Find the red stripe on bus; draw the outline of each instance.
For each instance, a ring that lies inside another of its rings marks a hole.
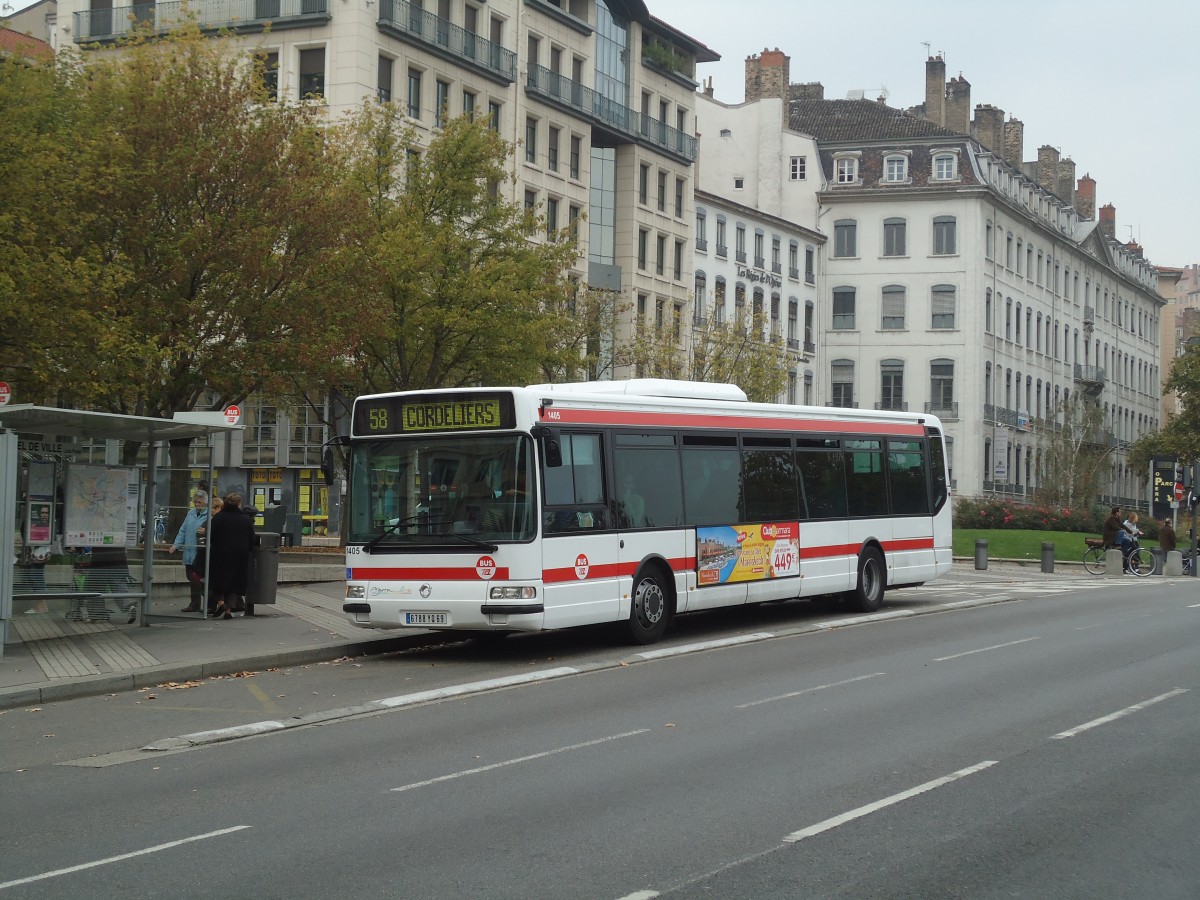
[[[641,412],[625,410],[578,409],[555,406],[542,412],[543,419],[555,423],[581,423],[603,425],[698,427],[795,432],[880,434],[924,436],[924,427],[916,424],[888,422],[835,421],[762,417],[750,417],[696,413]]]
[[[819,559],[843,556],[857,556],[861,548],[861,544],[832,545],[819,547],[800,547],[800,559]],[[934,543],[932,537],[901,539],[882,542],[885,552],[891,552],[925,549],[933,549]]]
[[[397,567],[375,568],[350,568],[348,575],[348,580],[467,580],[476,581],[509,579],[509,567],[498,567],[491,579],[483,579],[475,567],[423,567],[401,568]]]
[[[543,581],[547,584],[586,581],[625,576],[632,578],[640,564],[639,560],[610,564],[591,564],[584,578],[580,579],[574,566],[549,569],[543,571]],[[682,558],[668,561],[674,573],[694,571],[696,563],[695,558]]]
[[[885,550],[890,551],[918,550],[925,549],[933,549],[934,543],[931,537],[903,539],[889,541],[885,541],[883,545]]]

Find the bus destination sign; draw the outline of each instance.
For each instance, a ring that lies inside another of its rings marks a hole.
[[[354,434],[361,435],[406,434],[451,431],[470,431],[489,430],[513,427],[515,422],[511,395],[494,393],[447,394],[431,394],[359,399],[356,405],[354,420]]]

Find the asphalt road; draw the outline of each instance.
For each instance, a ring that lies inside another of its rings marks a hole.
[[[606,632],[540,635],[486,647],[467,643],[375,660],[217,680],[188,688],[82,700],[0,715],[0,842],[1,897],[490,897],[500,898],[799,897],[1195,897],[1200,876],[1200,778],[1197,773],[1200,594],[1191,580],[1056,581],[974,586],[969,578],[888,596],[893,611],[1008,594],[1012,601],[838,628],[798,603],[686,620],[667,643],[642,657]],[[265,721],[315,722],[241,740],[170,744],[173,736]],[[458,684],[514,682],[539,673],[559,675],[512,686],[437,695]],[[691,642],[744,640],[701,652],[669,654]],[[187,748],[144,752],[146,744]]]

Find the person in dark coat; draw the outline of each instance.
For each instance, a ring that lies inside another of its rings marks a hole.
[[[223,508],[211,520],[208,544],[210,599],[214,606],[211,612],[214,618],[231,619],[233,610],[246,590],[248,565],[254,540],[253,520],[241,511],[242,496],[236,492],[225,496]]]

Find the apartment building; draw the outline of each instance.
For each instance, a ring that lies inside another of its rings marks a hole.
[[[692,285],[691,229],[694,218],[696,64],[719,59],[715,52],[652,14],[642,0],[282,0],[197,0],[115,7],[110,0],[60,0],[57,18],[59,46],[110,46],[139,23],[164,32],[191,14],[206,31],[233,30],[243,45],[267,54],[269,89],[290,100],[325,103],[331,118],[359,105],[366,96],[399,103],[427,141],[451,115],[482,115],[515,148],[508,199],[543,212],[549,232],[583,219],[578,235],[580,254],[572,276],[594,288],[612,292],[629,310],[664,307],[682,312],[688,307]],[[328,507],[316,467],[327,430],[309,413],[252,401],[246,404],[246,434],[232,445],[212,448],[222,466],[240,470],[251,498],[296,504],[315,529],[325,528]],[[643,324],[631,313],[611,338],[619,343]],[[197,448],[196,463],[206,458],[204,448]]]
[[[926,68],[926,103],[907,112],[870,99],[825,100],[820,85],[790,85],[787,56],[775,50],[747,60],[747,106],[786,102],[786,121],[758,131],[758,140],[770,144],[713,172],[706,154],[710,133],[736,129],[737,111],[713,105],[722,120],[709,123],[701,106],[702,183],[744,178],[743,185],[764,184],[748,205],[791,203],[782,218],[810,226],[830,237],[819,262],[817,351],[825,404],[886,409],[922,409],[942,418],[951,442],[952,477],[958,494],[1030,497],[1039,484],[1038,451],[1061,424],[1061,408],[1079,390],[1102,409],[1115,470],[1106,497],[1123,504],[1145,502],[1145,473],[1131,471],[1126,456],[1134,440],[1159,426],[1159,327],[1162,305],[1155,271],[1137,248],[1117,241],[1115,208],[1095,209],[1095,181],[1050,147],[1040,147],[1036,161],[1023,161],[1023,125],[992,106],[978,105],[971,118],[969,82],[960,77],[946,81],[944,61],[931,57]],[[811,190],[787,191],[794,156],[802,156]],[[812,156],[793,149],[800,135],[812,140]]]

